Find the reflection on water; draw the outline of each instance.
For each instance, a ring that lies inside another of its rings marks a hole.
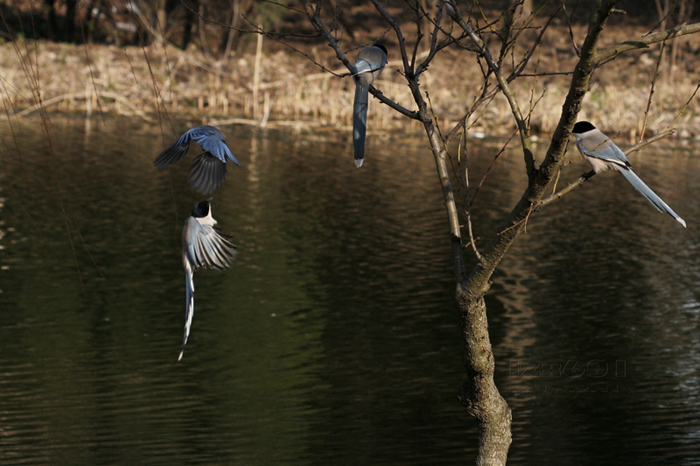
[[[50,464],[442,465],[470,463],[476,447],[476,427],[455,399],[462,372],[458,320],[452,307],[453,283],[446,223],[434,166],[422,140],[389,139],[383,152],[376,136],[363,169],[355,170],[346,135],[320,140],[299,134],[251,132],[249,128],[222,127],[244,169],[232,169],[214,200],[214,214],[224,231],[233,233],[240,253],[231,270],[197,275],[197,312],[184,361],[176,363],[184,318],[184,278],[180,258],[180,231],[185,217],[200,198],[187,185],[187,163],[157,172],[151,161],[178,131],[123,121],[99,122],[87,136],[81,122],[59,121],[46,136],[33,121],[4,132],[0,191],[0,454],[3,464]],[[687,230],[655,211],[618,175],[606,173],[529,220],[528,229],[502,264],[488,298],[499,386],[513,409],[514,439],[510,457],[513,464],[696,464],[700,459],[700,334],[697,330],[700,313],[696,187],[700,185],[698,159],[681,150],[656,149],[632,159],[639,175],[689,223]],[[518,198],[524,182],[518,156],[503,156],[489,176],[475,206],[477,235],[484,239]],[[477,183],[495,150],[472,154],[472,172]],[[582,162],[567,174],[571,179],[586,169]]]

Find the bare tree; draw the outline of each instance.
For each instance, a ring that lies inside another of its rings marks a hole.
[[[502,465],[506,463],[511,440],[511,410],[494,383],[495,361],[490,341],[484,296],[488,292],[493,274],[515,240],[526,227],[529,218],[545,206],[579,186],[594,173],[589,172],[564,189],[547,197],[546,192],[554,187],[564,161],[570,134],[590,85],[594,71],[621,54],[700,31],[700,24],[685,24],[673,29],[632,38],[609,48],[599,48],[599,39],[610,16],[615,13],[616,0],[603,0],[591,18],[583,44],[577,44],[571,31],[572,47],[579,59],[569,74],[571,79],[558,123],[545,154],[535,154],[530,135],[529,117],[533,103],[526,109],[521,109],[512,86],[513,81],[533,75],[530,62],[549,26],[556,16],[563,15],[570,25],[564,2],[552,2],[550,15],[542,19],[540,6],[532,14],[515,21],[524,2],[516,1],[494,21],[488,21],[478,2],[465,9],[454,0],[443,1],[430,14],[419,0],[406,0],[404,6],[411,11],[414,19],[411,25],[400,24],[380,0],[369,0],[377,13],[383,19],[398,45],[401,73],[414,98],[410,107],[400,104],[373,87],[369,89],[374,97],[407,118],[417,120],[422,125],[435,162],[446,208],[456,285],[454,302],[461,317],[466,377],[460,388],[460,399],[479,425],[479,446],[476,465]],[[471,222],[472,194],[467,183],[468,163],[463,142],[458,145],[458,158],[450,154],[450,142],[458,137],[463,141],[482,108],[499,95],[507,101],[518,133],[522,158],[522,175],[527,181],[527,188],[483,249],[479,248],[472,234]],[[454,128],[442,132],[429,98],[419,79],[446,47],[470,50],[483,71],[483,82],[473,84],[480,92]],[[333,49],[338,60],[351,72],[353,67],[336,34],[334,11],[323,11],[324,2],[307,1],[302,9],[290,10],[306,16],[316,30]],[[515,45],[527,40],[524,55],[516,59]],[[536,16],[545,22],[534,29],[531,23]],[[467,253],[474,256],[475,266],[468,268]],[[537,32],[526,39],[523,31],[529,28]],[[411,26],[412,39],[408,40],[404,32]],[[420,55],[420,47],[428,50]]]

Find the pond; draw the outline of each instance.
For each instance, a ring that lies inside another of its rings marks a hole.
[[[365,167],[355,169],[348,131],[325,136],[227,126],[221,128],[243,168],[230,167],[226,183],[215,193],[212,209],[222,231],[233,235],[240,254],[229,270],[196,272],[195,316],[183,360],[177,363],[184,322],[185,287],[181,258],[181,226],[196,203],[206,198],[190,189],[186,175],[195,150],[184,161],[157,171],[151,162],[188,124],[158,125],[106,117],[94,119],[88,132],[82,120],[53,120],[42,130],[38,120],[3,123],[0,184],[0,460],[3,465],[51,464],[230,465],[472,465],[477,439],[476,425],[456,398],[464,374],[447,225],[434,163],[423,140],[370,134]],[[688,222],[688,230],[657,212],[617,173],[604,173],[534,216],[502,264],[487,299],[499,388],[513,410],[513,440],[509,465],[572,464],[700,464],[700,282],[697,190],[700,184],[698,148],[658,144],[630,157],[639,176]],[[514,150],[501,156],[486,179],[473,207],[476,233],[482,247],[522,193],[525,180],[521,157]],[[471,146],[472,185],[478,184],[502,142],[474,141]],[[571,180],[589,168],[580,160],[566,168],[565,179]]]

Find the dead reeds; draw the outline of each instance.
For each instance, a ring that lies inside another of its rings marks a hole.
[[[254,53],[233,55],[225,61],[215,59],[195,50],[185,52],[168,46],[154,45],[146,48],[93,45],[87,47],[47,42],[0,45],[2,103],[9,114],[28,115],[43,108],[51,112],[105,112],[131,116],[151,122],[160,119],[189,119],[272,126],[350,128],[353,87],[351,77],[340,78],[322,71],[309,60],[286,49],[269,49],[260,39]],[[598,127],[618,130],[636,138],[649,100],[649,89],[656,70],[659,48],[650,48],[641,53],[621,57],[596,73],[592,88],[580,116],[595,121]],[[548,43],[543,43],[536,65],[537,76],[513,84],[518,99],[525,109],[534,95],[538,102],[530,120],[533,133],[548,133],[555,127],[570,77],[561,73],[571,69],[576,57],[567,45],[567,32],[563,29]],[[446,124],[462,115],[478,90],[471,85],[482,80],[482,72],[470,52],[445,52],[422,77],[436,114],[445,119]],[[693,66],[695,55],[700,48],[700,38],[686,39],[684,53],[674,59],[675,67],[662,63],[656,83],[647,125],[651,132],[666,128],[699,83]],[[505,99],[499,95],[490,102],[476,126],[488,131],[513,131],[511,112]],[[390,62],[376,87],[397,102],[411,102],[411,96],[400,75],[400,62]],[[405,129],[407,120],[375,100],[370,113],[373,131]],[[700,105],[694,101],[676,124],[677,134],[686,137],[700,135]],[[336,66],[329,50],[319,47],[308,52],[326,66]],[[27,79],[26,69],[34,70],[35,79]]]

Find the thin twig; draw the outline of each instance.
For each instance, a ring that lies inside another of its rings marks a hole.
[[[529,135],[529,130],[515,97],[515,93],[511,90],[506,78],[503,74],[499,65],[494,59],[488,48],[481,38],[461,16],[456,8],[450,10],[452,15],[452,19],[466,32],[478,48],[480,52],[487,62],[491,71],[495,74],[500,88],[509,103],[513,117],[516,122],[519,131],[527,175],[529,180],[531,181],[536,172],[534,159],[531,142]]]
[[[536,49],[540,46],[545,32],[547,31],[553,20],[558,14],[562,7],[560,5],[549,17],[545,24],[542,28],[538,36],[528,51],[526,55],[521,61],[521,62],[508,78],[508,82],[510,82],[521,74],[529,62]]]
[[[567,14],[566,7],[566,0],[561,0],[561,6],[564,12],[564,16],[567,22],[568,29],[573,48],[577,56],[580,56],[581,52],[580,49],[576,43],[575,39],[571,20],[578,4],[575,4],[574,9],[571,14],[571,17]]]
[[[465,124],[462,131],[458,148],[458,167],[463,165],[464,169],[460,171],[460,177],[462,181],[462,187],[464,199],[464,208],[470,245],[478,261],[482,262],[482,257],[477,248],[473,232],[473,228],[471,214],[471,205],[469,193],[470,185],[469,187],[467,150],[467,129]],[[463,148],[464,155],[462,158],[462,149]]]
[[[665,39],[662,43],[656,63],[654,73],[652,80],[645,110],[639,138],[640,142],[643,140],[647,127],[649,113],[655,89],[656,82],[658,77],[661,63],[663,59],[663,54],[666,44]]]
[[[421,63],[416,70],[416,76],[418,77],[427,68],[439,49],[437,44],[438,34],[440,30],[440,24],[442,20],[443,12],[445,6],[443,2],[439,8],[436,17],[433,21],[434,26],[433,31],[431,37],[430,47],[428,56]],[[445,42],[445,45],[452,42]],[[414,60],[416,58],[414,55]]]
[[[406,49],[405,38],[399,25],[396,21],[387,11],[379,0],[371,0],[375,8],[393,29],[398,42],[403,63],[404,73],[410,76],[414,74],[414,69],[408,61],[408,55]]]
[[[448,143],[452,139],[458,130],[465,125],[467,120],[473,115],[478,107],[483,103],[484,106],[480,114],[478,115],[467,129],[478,122],[498,92],[499,88],[495,86],[489,89],[489,82],[487,78],[482,82],[481,94],[479,97],[475,97],[468,111],[460,118],[458,122],[448,134],[446,138]]]
[[[516,129],[511,135],[495,156],[490,164],[487,168],[482,177],[477,187],[469,205],[471,206],[475,200],[477,195],[490,172],[497,160],[507,147],[512,139],[517,133]]]
[[[663,131],[653,136],[646,140],[638,142],[638,143],[625,151],[625,154],[628,155],[637,151],[638,151],[646,146],[666,137],[670,136],[676,132],[675,128],[668,127]]]
[[[623,42],[613,47],[598,49],[593,58],[594,65],[599,66],[605,63],[628,51],[646,48],[650,45],[656,43],[686,35],[700,32],[700,23],[695,23],[691,24],[684,24],[673,29],[651,34],[635,40],[631,40]]]
[[[417,5],[420,0],[413,0],[413,4],[409,4],[410,0],[405,0],[409,6],[414,12],[414,17],[416,25],[417,34],[416,35],[416,39],[414,43],[413,50],[411,55],[410,68],[415,69],[416,60],[416,56],[421,42],[424,36],[422,30],[422,21],[421,8]]]
[[[582,175],[575,181],[571,183],[559,192],[554,193],[548,197],[539,201],[536,207],[538,209],[545,206],[554,201],[560,199],[574,189],[580,186],[586,181],[596,174],[596,173],[592,170]]]
[[[669,127],[673,127],[685,112],[690,104],[697,94],[700,89],[700,84],[698,84],[689,98],[683,106],[679,111],[674,119],[669,126]]]

